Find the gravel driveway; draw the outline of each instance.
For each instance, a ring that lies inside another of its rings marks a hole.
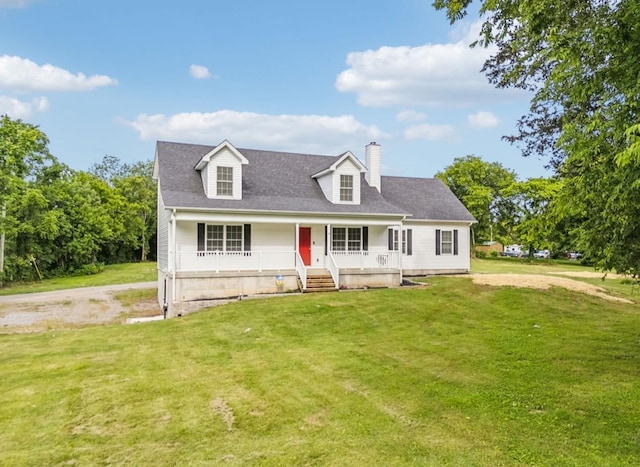
[[[74,325],[99,324],[117,321],[124,310],[122,304],[113,296],[124,291],[139,289],[149,289],[157,287],[157,282],[139,283],[70,289],[57,291],[4,296],[0,296],[0,333],[4,330],[11,332],[63,327]],[[147,300],[140,304],[146,314],[162,314],[155,300]]]

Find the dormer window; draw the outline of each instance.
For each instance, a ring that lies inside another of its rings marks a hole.
[[[194,168],[200,172],[200,176],[203,184],[204,192],[209,199],[242,200],[242,184],[243,166],[249,163],[247,159],[234,147],[226,140],[204,155],[203,155]]]
[[[353,201],[353,175],[340,175],[340,201],[345,201],[349,202]]]
[[[327,200],[335,204],[350,204],[359,205],[361,200],[361,174],[365,173],[367,170],[357,158],[350,152],[347,152],[336,158],[328,159],[334,162],[324,169],[312,175],[312,178],[317,180]]]
[[[233,167],[217,166],[217,196],[233,196]]]

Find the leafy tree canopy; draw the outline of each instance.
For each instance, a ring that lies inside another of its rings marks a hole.
[[[561,2],[554,0],[479,0],[479,12],[484,21],[477,45],[495,44],[497,51],[484,65],[483,70],[495,86],[527,89],[533,93],[529,113],[519,120],[517,134],[505,138],[520,146],[525,156],[544,156],[563,180],[562,189],[555,207],[557,217],[565,216],[565,225],[572,225],[581,246],[600,268],[638,275],[640,271],[640,232],[637,206],[640,202],[640,129],[640,26],[640,3],[636,0],[572,0]],[[434,7],[445,10],[450,21],[455,22],[466,15],[472,0],[435,0]]]
[[[511,232],[512,221],[515,216],[515,206],[507,201],[502,195],[503,190],[517,181],[514,171],[504,168],[500,163],[483,161],[479,156],[469,155],[461,158],[456,158],[452,164],[446,167],[444,171],[437,173],[436,177],[441,179],[463,203],[476,219],[478,223],[473,226],[475,242],[481,242],[499,238],[504,240],[510,236]]]

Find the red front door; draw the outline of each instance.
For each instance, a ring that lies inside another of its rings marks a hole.
[[[299,253],[305,266],[311,266],[311,228],[307,227],[299,227]]]

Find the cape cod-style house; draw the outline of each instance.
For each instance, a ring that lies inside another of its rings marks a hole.
[[[398,286],[405,276],[468,272],[470,265],[470,226],[475,220],[465,207],[439,179],[381,176],[380,146],[373,142],[365,147],[365,165],[349,151],[334,157],[236,148],[228,140],[214,146],[157,141],[154,170],[158,185],[158,300],[169,318],[206,305],[208,300],[281,291]]]

